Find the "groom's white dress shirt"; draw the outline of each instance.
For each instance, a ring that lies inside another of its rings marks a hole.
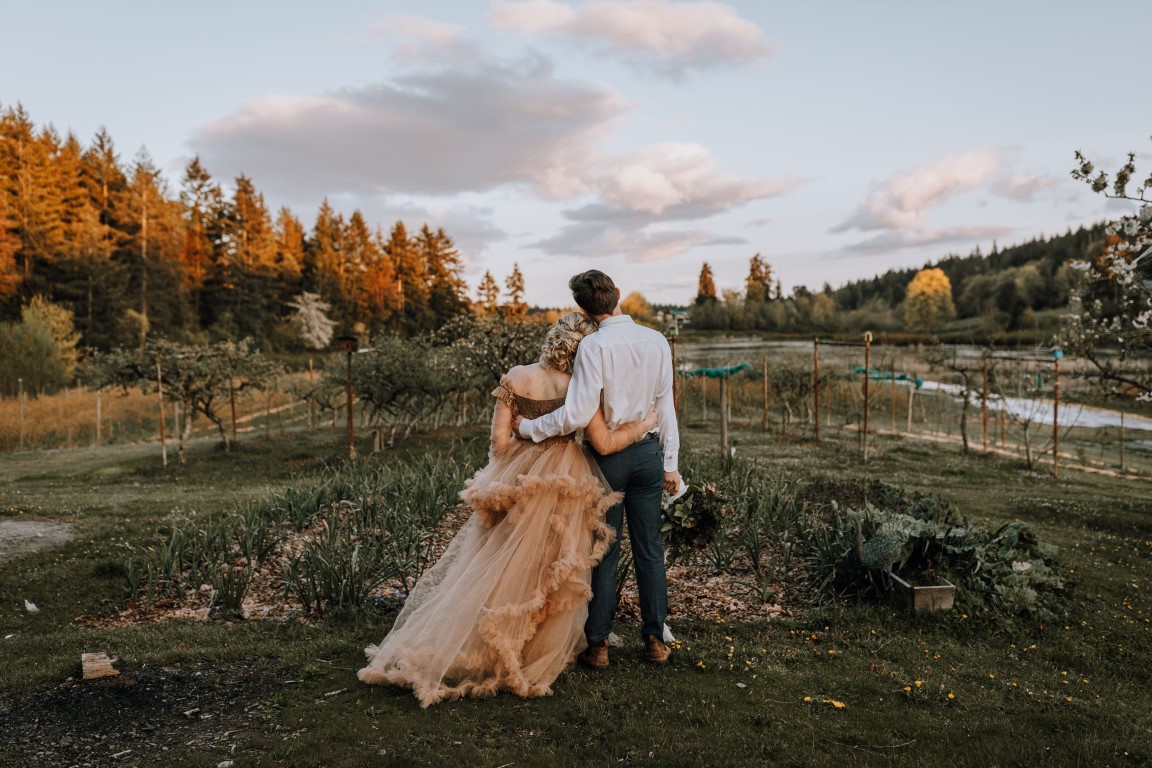
[[[653,402],[659,421],[658,429],[665,473],[678,471],[679,438],[673,398],[673,374],[669,344],[661,333],[637,324],[628,315],[614,315],[601,320],[598,331],[585,337],[578,346],[573,373],[564,406],[539,418],[522,420],[519,429],[520,434],[537,442],[553,436],[570,433],[587,425],[601,404],[608,427],[614,428],[624,423],[643,420]]]

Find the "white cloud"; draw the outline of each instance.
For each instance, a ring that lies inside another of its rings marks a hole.
[[[1004,149],[973,149],[964,152],[946,155],[906,173],[898,174],[873,187],[868,196],[858,207],[854,214],[831,231],[844,232],[854,228],[864,231],[911,229],[925,224],[925,210],[938,206],[959,194],[978,188],[1000,170]]]
[[[775,196],[800,184],[800,179],[744,179],[721,170],[708,150],[697,143],[659,143],[619,157],[606,159],[591,175],[587,185],[596,191],[604,201],[621,209],[658,216],[667,212],[678,218],[695,218],[754,200]],[[691,215],[683,215],[687,211],[696,211]]]
[[[216,175],[247,174],[267,191],[295,199],[347,193],[359,194],[396,193],[440,195],[489,190],[508,184],[537,185],[554,195],[567,196],[584,191],[578,181],[599,142],[626,107],[619,95],[606,87],[556,79],[549,60],[536,55],[510,63],[481,58],[466,66],[447,66],[408,73],[389,80],[317,96],[271,96],[243,105],[237,113],[198,128],[189,143]]]
[[[488,19],[493,27],[512,30],[531,35],[548,33],[565,35],[621,57],[629,63],[664,76],[679,78],[690,70],[749,63],[770,58],[776,47],[755,24],[743,18],[730,6],[715,2],[695,2],[673,3],[666,0],[591,0],[575,8],[554,0],[498,1]]]
[[[414,41],[435,47],[445,47],[455,45],[462,41],[463,27],[441,23],[422,17],[407,15],[393,15],[384,21],[373,25],[371,30],[377,37],[399,41],[402,45],[404,41]]]

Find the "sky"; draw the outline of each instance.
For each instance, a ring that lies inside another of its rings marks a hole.
[[[502,282],[517,262],[524,274],[530,304],[568,307],[567,277],[592,267],[610,273],[625,294],[638,290],[653,303],[691,303],[703,262],[711,264],[719,289],[741,289],[753,254],[767,259],[787,293],[799,284],[815,290],[942,258],[1062,233],[1126,211],[1069,177],[1077,148],[1109,170],[1136,151],[1139,169],[1152,170],[1152,110],[1143,55],[1152,7],[1146,0],[917,2],[900,0],[678,2],[671,0],[264,0],[167,3],[153,0],[39,1],[0,8],[0,108],[22,104],[34,121],[88,142],[103,125],[126,163],[144,149],[177,192],[186,163],[196,155],[226,189],[241,174],[251,177],[272,211],[288,205],[309,227],[323,199],[347,216],[358,208],[373,224],[443,227],[459,246],[472,290],[486,270]]]

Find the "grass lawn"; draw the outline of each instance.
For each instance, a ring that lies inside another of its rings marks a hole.
[[[670,619],[682,645],[669,669],[643,664],[635,626],[617,627],[626,640],[606,672],[573,671],[559,679],[553,698],[465,700],[422,710],[407,690],[362,686],[355,678],[365,644],[378,641],[391,625],[392,615],[339,615],[312,626],[301,621],[184,622],[101,629],[81,628],[74,617],[113,613],[127,598],[122,561],[152,540],[171,516],[217,512],[291,484],[308,484],[340,456],[342,442],[336,433],[253,440],[228,455],[204,443],[193,447],[188,466],[160,468],[155,445],[0,457],[0,520],[51,520],[74,524],[77,534],[68,544],[0,561],[0,753],[0,765],[116,765],[213,766],[230,759],[235,766],[533,765],[1010,766],[1055,765],[1120,766],[1152,765],[1152,483],[1067,472],[1060,480],[994,459],[960,455],[956,449],[891,438],[877,443],[867,466],[857,462],[854,435],[832,436],[818,444],[802,438],[736,430],[741,454],[761,457],[773,471],[799,480],[875,478],[952,500],[969,519],[993,528],[1014,518],[1030,523],[1043,541],[1059,545],[1061,565],[1072,584],[1067,618],[1056,624],[981,622],[957,612],[919,618],[879,605],[835,605],[788,619],[749,624]],[[100,650],[120,659],[120,677],[80,683],[80,653]],[[715,433],[688,427],[684,441],[699,448],[717,442]],[[442,436],[417,439],[402,450],[416,452],[445,445]],[[26,612],[24,599],[37,603],[39,613]],[[367,461],[398,461],[389,453]]]

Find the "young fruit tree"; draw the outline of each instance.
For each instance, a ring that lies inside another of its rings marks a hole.
[[[119,386],[126,390],[134,386],[147,394],[162,384],[164,399],[179,403],[182,419],[178,453],[180,463],[185,463],[187,443],[192,434],[195,416],[200,413],[216,425],[226,451],[231,447],[230,435],[219,409],[238,393],[250,389],[265,389],[281,371],[281,365],[266,358],[246,339],[236,342],[224,341],[209,345],[188,345],[159,339],[149,341],[143,349],[120,349],[94,357],[90,364],[89,384],[94,387]]]

